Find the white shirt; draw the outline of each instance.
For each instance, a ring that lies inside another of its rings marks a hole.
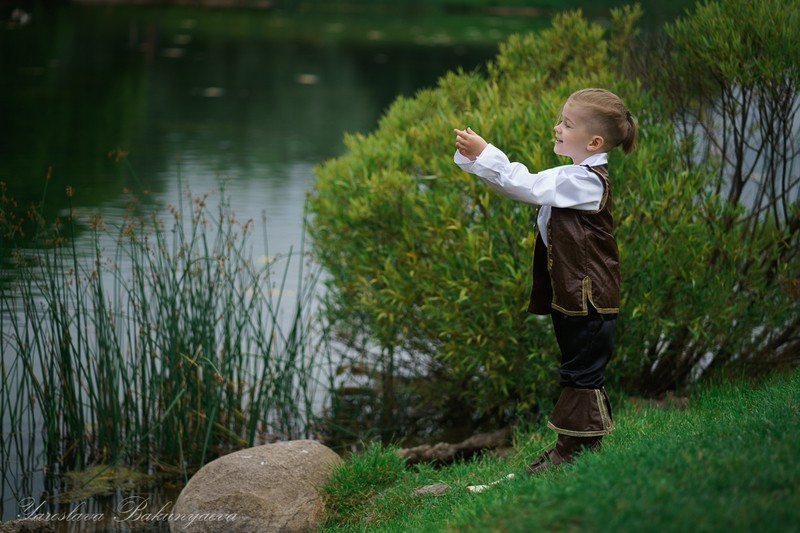
[[[547,245],[546,226],[549,220],[552,207],[582,210],[598,210],[604,194],[604,184],[599,176],[586,167],[607,164],[607,153],[595,154],[584,160],[580,165],[570,164],[532,173],[521,163],[509,161],[508,157],[498,148],[489,144],[474,162],[456,150],[453,161],[462,169],[478,176],[491,188],[509,198],[525,203],[540,206],[537,221],[544,244]]]

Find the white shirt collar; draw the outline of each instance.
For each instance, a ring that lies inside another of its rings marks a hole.
[[[607,153],[602,152],[592,155],[580,163],[580,166],[597,166],[607,164]]]

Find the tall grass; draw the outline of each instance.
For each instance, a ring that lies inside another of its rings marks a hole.
[[[184,474],[229,450],[273,440],[308,436],[314,431],[319,363],[313,297],[319,270],[304,271],[304,242],[298,252],[260,262],[253,258],[254,221],[238,222],[223,189],[214,208],[207,205],[208,197],[181,193],[179,202],[165,210],[150,209],[133,200],[125,216],[113,224],[96,215],[80,218],[72,207],[63,219],[49,224],[34,214],[35,237],[23,246],[13,247],[13,281],[2,284],[2,390],[0,397],[4,438],[0,450],[5,465],[30,435],[40,435],[47,462],[57,470],[95,463],[119,463],[155,467]],[[10,218],[3,205],[6,244],[21,232],[19,220]],[[292,260],[300,262],[296,292],[286,288]],[[75,243],[78,236],[93,243],[93,253],[81,252]]]

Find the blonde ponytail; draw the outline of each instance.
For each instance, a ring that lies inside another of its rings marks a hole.
[[[626,124],[624,128],[626,132],[620,144],[624,154],[629,154],[635,150],[636,146],[636,140],[638,127],[634,119],[629,111],[626,111]]]

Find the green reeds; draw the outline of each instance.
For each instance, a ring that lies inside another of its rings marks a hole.
[[[206,205],[209,198],[186,195],[166,212],[153,212],[133,202],[126,216],[112,227],[96,215],[81,221],[71,208],[68,217],[45,232],[42,223],[34,243],[15,250],[14,281],[2,286],[2,361],[3,459],[15,452],[10,435],[40,434],[47,463],[57,468],[81,467],[89,463],[143,465],[186,474],[225,452],[273,440],[308,436],[314,431],[317,372],[317,322],[312,308],[319,269],[303,274],[304,242],[297,253],[256,264],[252,256],[253,221],[238,222],[223,191],[215,210]],[[290,294],[287,285],[291,260],[300,261],[296,294]],[[94,253],[81,255],[75,245],[76,234],[94,244]]]

